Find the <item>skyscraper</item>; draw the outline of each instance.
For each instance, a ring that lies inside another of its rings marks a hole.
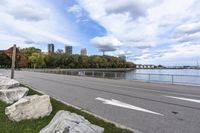
[[[54,44],[48,44],[48,53],[54,53]]]
[[[87,56],[87,49],[86,48],[82,48],[80,54],[84,56]]]
[[[65,53],[68,54],[72,54],[72,46],[65,46]]]

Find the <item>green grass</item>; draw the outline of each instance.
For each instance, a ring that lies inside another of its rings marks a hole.
[[[106,122],[101,119],[95,117],[89,114],[79,110],[75,108],[64,104],[52,98],[51,97],[51,102],[53,107],[53,111],[52,112],[49,116],[35,120],[27,120],[19,122],[14,122],[9,120],[5,114],[5,109],[8,105],[2,102],[0,102],[0,133],[38,133],[41,129],[47,125],[59,110],[66,110],[71,112],[76,113],[83,116],[89,121],[92,123],[102,127],[105,129],[104,133],[130,133],[132,132],[124,129],[118,128],[113,124]],[[31,89],[30,88],[28,95],[41,94],[37,92]]]

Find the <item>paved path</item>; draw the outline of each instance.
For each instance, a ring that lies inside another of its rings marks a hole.
[[[68,103],[72,104],[90,112],[94,113],[105,118],[123,125],[136,130],[146,133],[200,133],[200,87],[183,86],[177,85],[161,84],[147,83],[132,81],[115,80],[95,78],[70,76],[64,75],[38,73],[21,71],[17,71],[15,75],[17,80],[21,81],[23,83],[30,85],[39,90],[45,93],[58,98]],[[9,74],[9,71],[1,70],[0,69],[0,73]]]

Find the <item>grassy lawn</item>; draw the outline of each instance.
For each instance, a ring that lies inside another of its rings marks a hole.
[[[91,115],[79,110],[72,107],[64,104],[56,100],[51,98],[51,102],[53,107],[53,110],[50,116],[45,117],[37,120],[27,120],[19,122],[13,122],[8,119],[5,114],[5,107],[9,106],[8,105],[0,101],[0,133],[37,133],[44,127],[49,123],[56,113],[60,110],[66,110],[71,112],[76,113],[83,116],[92,123],[102,127],[105,129],[104,133],[130,133],[132,132],[124,129],[117,128],[115,125],[104,121]],[[28,96],[29,95],[40,94],[37,92],[31,89],[30,88]]]

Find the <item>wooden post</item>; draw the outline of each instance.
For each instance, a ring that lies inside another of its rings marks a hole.
[[[15,78],[14,77],[14,71],[15,67],[16,55],[16,45],[14,43],[13,47],[12,60],[11,73],[11,79]]]

